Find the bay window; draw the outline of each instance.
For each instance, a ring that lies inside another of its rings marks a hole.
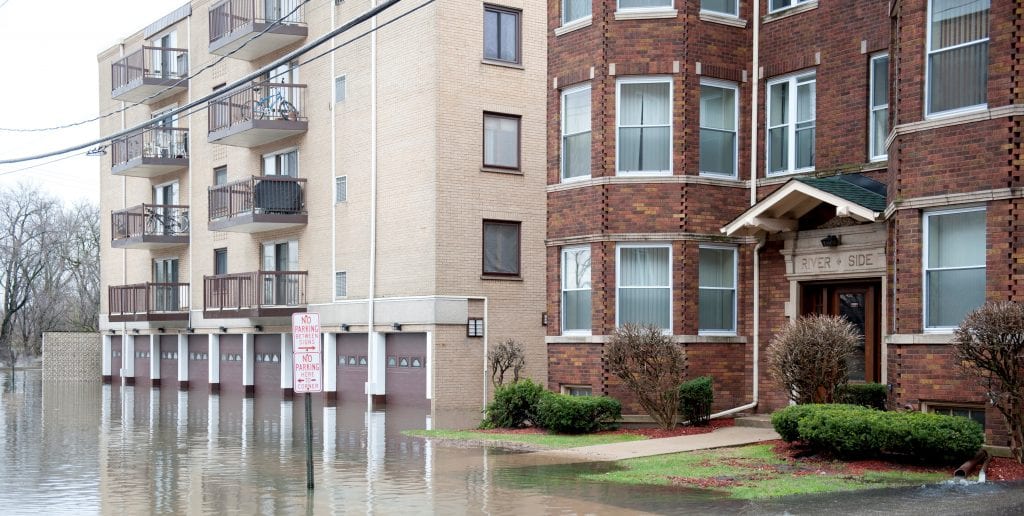
[[[870,62],[869,123],[869,158],[873,161],[884,160],[888,157],[885,142],[888,135],[888,69],[889,59],[887,54],[873,56]]]
[[[733,84],[707,79],[703,79],[700,88],[700,135],[699,168],[701,175],[707,175],[736,177],[737,137],[738,114],[737,107],[737,88]]]
[[[736,249],[731,247],[701,246],[699,250],[699,294],[698,305],[699,317],[698,328],[700,333],[736,333]]]
[[[671,175],[671,122],[672,118],[671,99],[671,78],[630,78],[619,80],[617,84],[617,169],[619,173],[626,173],[652,175]]]
[[[562,95],[562,180],[585,178],[591,176],[591,89],[590,84],[583,86],[565,90]]]
[[[671,332],[671,250],[669,244],[623,244],[617,247],[617,268],[616,321],[619,326],[629,323],[640,324],[650,324]]]
[[[768,163],[768,175],[774,175],[813,170],[815,157],[816,95],[816,77],[814,71],[773,80],[768,83],[767,96],[768,141],[767,145]]]
[[[930,115],[944,112],[981,107],[987,104],[987,89],[990,0],[930,0],[929,5],[928,42],[927,47],[926,114]]]
[[[589,247],[572,247],[562,249],[562,333],[581,332],[590,332],[591,325],[591,252]]]
[[[982,208],[964,209],[929,212],[924,214],[924,284],[925,304],[924,317],[926,330],[949,331],[959,325],[967,313],[981,306],[985,300],[986,266],[986,211]]]

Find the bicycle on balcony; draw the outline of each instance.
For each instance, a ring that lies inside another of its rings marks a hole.
[[[253,101],[252,110],[253,118],[260,120],[280,119],[281,120],[298,120],[299,113],[296,107],[284,96],[279,88],[271,88],[271,93],[263,97],[259,97],[260,92],[258,87],[254,89],[254,95],[259,99]]]
[[[145,213],[145,228],[146,234],[180,235],[184,235],[188,233],[190,224],[188,211],[171,208],[153,207],[147,207]]]

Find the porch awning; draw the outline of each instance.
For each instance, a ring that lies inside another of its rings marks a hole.
[[[723,228],[721,232],[730,236],[753,235],[759,232],[776,233],[797,230],[799,219],[822,203],[827,203],[835,207],[837,216],[846,216],[862,222],[873,222],[879,220],[885,209],[886,198],[884,185],[860,175],[852,174],[825,178],[794,178],[750,208]]]

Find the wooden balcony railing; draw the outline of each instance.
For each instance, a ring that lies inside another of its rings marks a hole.
[[[187,316],[189,300],[189,283],[148,283],[108,287],[108,310],[110,319],[119,321],[130,320],[144,321],[151,320],[172,319],[178,316]]]
[[[112,167],[117,167],[138,158],[167,159],[188,159],[188,128],[160,127],[149,127],[139,132],[112,140],[111,145]]]
[[[112,240],[122,240],[141,237],[154,236],[177,237],[188,237],[190,224],[189,213],[189,207],[184,205],[164,205],[143,204],[111,213],[111,230]]]
[[[208,188],[209,221],[248,214],[306,215],[304,192],[306,179],[283,176],[254,176],[250,178]]]
[[[136,51],[113,63],[111,70],[112,76],[111,91],[115,91],[121,88],[146,78],[157,79],[184,79],[188,73],[188,53],[187,49],[143,46],[140,50]],[[181,86],[185,86],[184,81]]]
[[[307,85],[261,82],[210,101],[208,105],[208,132],[213,132],[226,129],[242,123],[260,120],[291,121],[295,122],[307,120],[303,107]]]
[[[227,311],[250,312],[258,316],[265,308],[277,308],[300,307],[306,305],[306,289],[307,271],[257,271],[252,272],[211,276],[204,276],[204,312]]]
[[[254,23],[273,23],[279,21],[283,24],[303,24],[303,0],[225,0],[212,6],[209,10],[209,39],[211,43],[236,31],[245,28]]]

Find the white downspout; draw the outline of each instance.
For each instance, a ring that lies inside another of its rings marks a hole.
[[[370,134],[371,154],[370,172],[371,176],[370,192],[371,196],[369,258],[368,314],[367,319],[367,354],[374,358],[373,348],[376,344],[375,333],[375,313],[376,253],[377,178],[377,121],[376,72],[376,16],[371,19],[370,50],[370,75],[371,105],[370,120],[371,130]],[[372,394],[379,394],[375,392],[371,393],[367,392],[368,402],[370,401]],[[377,365],[371,362],[370,367],[374,369],[379,369]],[[373,6],[377,5],[374,0]],[[375,382],[380,379],[374,378]],[[375,386],[373,391],[377,391]]]
[[[489,398],[488,389],[489,378],[488,369],[488,336],[489,332],[488,309],[488,298],[483,296],[484,306],[484,313],[483,322],[484,326],[483,339],[483,394],[482,409],[485,409],[488,403]]]

